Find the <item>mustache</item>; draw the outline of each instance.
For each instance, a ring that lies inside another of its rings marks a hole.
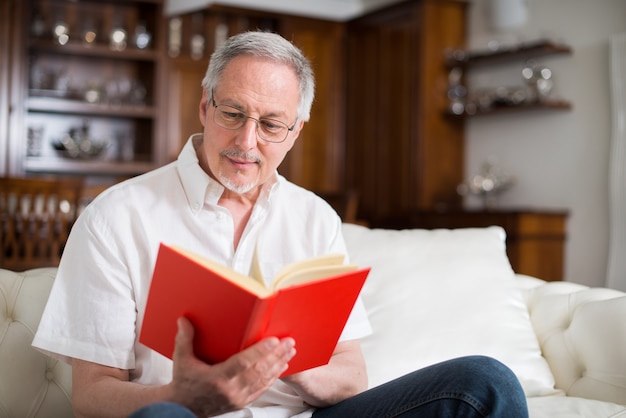
[[[220,154],[222,157],[226,157],[256,163],[261,163],[262,161],[260,157],[254,154],[245,152],[245,151],[230,149],[228,149],[221,152]]]

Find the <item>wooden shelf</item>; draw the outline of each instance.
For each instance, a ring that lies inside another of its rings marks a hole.
[[[545,56],[572,54],[570,46],[547,39],[541,39],[535,41],[519,44],[513,47],[502,48],[492,51],[477,51],[455,50],[448,53],[447,66],[450,72],[457,79],[464,77],[464,73],[471,68],[482,66],[490,66],[518,61],[528,60]],[[572,108],[571,103],[565,100],[549,98],[537,100],[532,95],[530,99],[524,95],[529,101],[517,104],[518,100],[507,97],[499,97],[498,91],[501,87],[495,86],[493,89],[494,97],[491,101],[491,106],[482,108],[478,105],[476,100],[470,100],[462,106],[458,106],[463,113],[458,113],[451,108],[455,106],[451,100],[450,108],[444,113],[448,116],[458,118],[507,113],[523,110],[568,110]],[[465,94],[464,101],[472,96]]]
[[[153,164],[145,162],[117,162],[113,161],[81,160],[77,160],[62,158],[25,158],[24,165],[27,172],[35,172],[65,174],[82,174],[109,175],[113,176],[126,175],[130,176],[140,174],[155,168]]]
[[[40,112],[66,114],[76,114],[92,116],[105,116],[125,118],[139,118],[150,119],[155,118],[157,112],[155,108],[150,106],[124,105],[118,105],[90,103],[85,101],[62,99],[43,97],[29,97],[27,103],[28,110],[34,112]]]
[[[571,54],[572,50],[569,46],[549,40],[544,39],[518,45],[510,48],[502,48],[498,50],[490,51],[455,51],[451,53],[447,64],[450,68],[455,67],[466,67],[483,65],[488,64],[499,64],[509,62],[515,60],[525,60],[552,55],[564,55]]]
[[[153,49],[139,49],[130,47],[121,51],[112,50],[107,44],[98,44],[87,46],[82,43],[69,43],[65,45],[61,45],[51,40],[33,40],[30,45],[30,52],[61,54],[85,57],[99,57],[109,59],[125,60],[144,61],[155,61],[158,57],[158,52]]]
[[[447,112],[447,116],[456,118],[460,118],[484,115],[501,114],[521,111],[526,110],[569,110],[573,107],[570,102],[563,100],[551,99],[529,103],[524,103],[517,105],[496,105],[487,109],[480,109],[473,113],[456,114],[450,111]]]

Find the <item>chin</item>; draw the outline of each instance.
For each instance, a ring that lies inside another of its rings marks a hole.
[[[258,184],[258,182],[251,182],[247,183],[241,182],[237,182],[225,176],[219,176],[220,183],[227,189],[235,193],[240,194],[244,194],[250,191],[255,188]]]

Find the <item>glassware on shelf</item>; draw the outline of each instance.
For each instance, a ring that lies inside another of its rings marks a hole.
[[[110,49],[117,51],[122,51],[126,49],[127,45],[127,33],[123,28],[119,27],[115,27],[111,32],[110,39]]]
[[[134,137],[130,137],[123,132],[119,132],[116,134],[117,152],[117,157],[119,161],[126,162],[130,162],[134,160],[135,156],[135,142]]]
[[[137,26],[135,31],[134,38],[134,42],[135,46],[139,49],[147,49],[151,41],[151,35],[148,31],[146,26],[144,22],[140,22]]]
[[[101,102],[103,97],[102,87],[99,81],[90,81],[87,85],[84,92],[84,100],[89,103],[95,104]]]
[[[522,76],[526,83],[530,94],[532,94],[535,100],[540,101],[547,99],[550,95],[553,88],[552,71],[547,67],[538,65],[532,61],[529,61],[522,70]]]
[[[72,128],[60,139],[52,143],[52,146],[59,152],[61,156],[77,159],[96,158],[109,146],[109,142],[105,140],[97,140],[92,137],[90,133],[90,127],[86,120],[80,128]]]
[[[39,125],[37,126],[29,126],[27,134],[27,156],[37,157],[41,155],[41,150],[44,133],[44,125]]]
[[[204,54],[205,42],[204,37],[200,34],[194,34],[191,38],[191,58],[194,60],[201,60]]]
[[[127,99],[129,103],[133,105],[142,106],[146,104],[147,90],[143,83],[139,81],[135,81],[132,83],[132,87],[128,95]]]
[[[205,39],[201,32],[202,31],[203,13],[197,13],[192,16],[192,25],[193,35],[191,36],[190,43],[191,58],[194,60],[199,60],[203,58],[205,47]]]
[[[91,19],[87,19],[84,28],[82,38],[83,44],[86,46],[90,46],[96,43],[97,38],[97,34],[95,26]]]
[[[494,209],[497,205],[498,196],[514,185],[515,179],[505,171],[494,161],[490,159],[482,165],[481,172],[470,178],[467,182],[459,184],[457,188],[457,193],[462,196],[478,196],[482,199],[485,210]]]
[[[69,36],[69,28],[67,24],[62,20],[58,20],[55,24],[53,28],[53,35],[56,41],[61,45],[66,45],[69,41],[70,37]]]
[[[178,57],[181,51],[182,43],[182,20],[180,17],[176,17],[169,20],[169,33],[168,50],[169,56],[173,58]]]
[[[46,27],[46,23],[41,13],[37,10],[34,14],[31,24],[30,29],[31,34],[36,38],[42,38],[45,34],[47,29]]]
[[[228,26],[227,24],[222,22],[217,25],[215,29],[215,49],[217,49],[225,42],[228,37],[229,31]]]

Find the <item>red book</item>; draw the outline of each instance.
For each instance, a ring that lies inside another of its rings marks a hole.
[[[321,256],[287,266],[274,280],[274,289],[265,288],[263,279],[258,276],[258,263],[254,259],[251,277],[239,273],[229,268],[177,247],[161,244],[155,266],[140,334],[139,341],[164,356],[172,358],[178,318],[183,316],[189,319],[195,327],[194,350],[198,357],[211,364],[220,362],[265,337],[292,337],[296,342],[296,354],[283,376],[327,364],[333,352],[370,269],[343,263],[343,255]]]

